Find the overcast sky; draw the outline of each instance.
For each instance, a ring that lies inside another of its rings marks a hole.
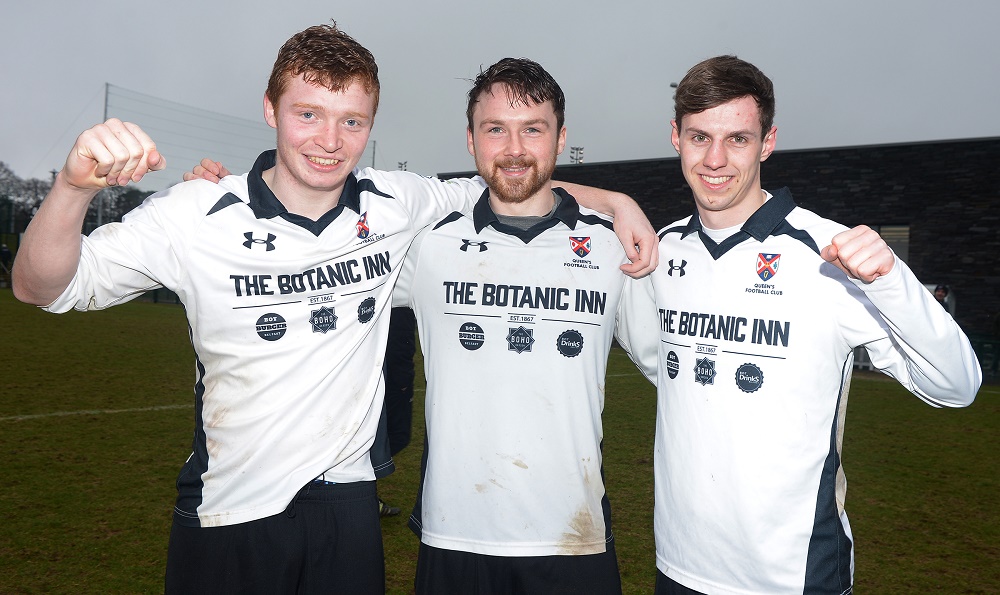
[[[395,170],[399,161],[423,175],[473,169],[465,140],[465,93],[479,69],[507,56],[531,58],[541,63],[559,82],[567,97],[568,147],[558,162],[569,163],[569,146],[583,146],[586,163],[675,156],[669,138],[673,83],[700,59],[731,52],[758,65],[776,83],[778,150],[1000,136],[1000,3],[996,0],[842,0],[835,2],[717,0],[711,3],[671,2],[666,0],[485,3],[451,0],[341,2],[334,0],[141,2],[25,0],[6,2],[0,18],[0,110],[0,158],[22,178],[49,178],[49,170],[60,168],[77,134],[102,119],[105,83],[242,118],[262,120],[262,95],[278,47],[297,30],[332,19],[374,53],[380,67],[382,98],[372,137],[376,143],[375,166]]]

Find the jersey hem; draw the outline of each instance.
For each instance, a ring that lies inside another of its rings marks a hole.
[[[424,544],[438,549],[467,552],[475,554],[506,557],[573,556],[606,553],[608,544],[613,541],[613,536],[599,542],[583,543],[559,543],[555,542],[537,543],[514,543],[478,542],[438,537],[429,535],[424,531],[421,539]]]

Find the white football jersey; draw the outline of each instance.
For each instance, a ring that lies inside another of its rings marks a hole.
[[[260,173],[274,166],[275,152],[263,153],[248,175],[227,177],[218,185],[203,181],[183,183],[150,197],[120,222],[105,225],[83,239],[82,258],[74,281],[48,309],[55,312],[106,308],[161,286],[176,292],[185,307],[196,359],[195,392],[196,423],[191,455],[179,474],[176,510],[177,521],[194,526],[231,525],[281,513],[301,487],[318,476],[337,482],[368,481],[392,471],[388,452],[371,455],[384,399],[382,373],[391,292],[405,253],[417,231],[452,211],[470,208],[485,187],[480,179],[440,181],[404,172],[355,171],[347,181],[338,206],[316,221],[288,213],[263,181]]]
[[[796,206],[786,188],[770,198],[736,233],[718,244],[706,234],[697,215],[675,223],[660,231],[660,267],[648,278],[628,285],[621,338],[659,386],[655,446],[655,528],[657,568],[686,587],[709,594],[849,593],[853,578],[853,538],[845,511],[846,482],[841,463],[841,446],[854,349],[864,345],[874,365],[934,406],[968,406],[982,380],[978,362],[964,333],[898,258],[891,273],[868,284],[853,280],[818,254],[844,227]]]
[[[552,217],[526,231],[498,222],[485,193],[471,216],[456,212],[420,235],[405,263],[394,301],[415,309],[428,384],[425,404],[427,439],[421,491],[411,524],[424,543],[437,548],[498,556],[582,555],[604,552],[611,535],[610,512],[602,477],[602,420],[606,365],[625,277],[619,268],[627,258],[607,219],[577,205],[574,199],[557,188],[563,198]]]

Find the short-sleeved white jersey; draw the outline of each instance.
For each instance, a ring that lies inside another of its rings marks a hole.
[[[161,286],[176,292],[185,307],[196,359],[195,403],[196,421],[192,453],[179,475],[176,519],[192,526],[234,525],[282,512],[302,486],[319,476],[334,482],[366,481],[391,472],[391,457],[370,455],[382,409],[382,372],[388,317],[383,317],[402,259],[417,231],[452,211],[470,208],[485,187],[480,179],[441,181],[403,172],[355,171],[348,179],[338,206],[316,221],[288,213],[263,181],[260,174],[274,165],[275,152],[261,154],[250,174],[227,177],[218,185],[203,181],[186,182],[149,198],[120,222],[106,225],[84,238],[79,270],[69,287],[48,309],[56,312],[106,308]]]
[[[630,284],[626,291],[624,342],[659,385],[655,449],[655,525],[657,569],[687,587],[709,594],[849,593],[853,585],[853,541],[844,506],[846,483],[841,465],[841,442],[855,346],[866,346],[873,364],[933,406],[966,406],[973,400],[982,374],[966,336],[899,259],[890,274],[868,285],[853,280],[818,254],[844,227],[796,206],[786,188],[771,197],[736,233],[718,245],[705,233],[696,215],[661,230],[660,265],[648,280]]]
[[[553,217],[525,231],[499,223],[490,206],[486,191],[471,216],[455,213],[420,235],[407,259],[394,298],[397,305],[411,305],[417,317],[427,381],[426,412],[427,442],[420,497],[410,524],[425,543],[436,548],[507,557],[592,554],[605,551],[611,537],[610,514],[602,477],[602,421],[606,365],[625,277],[619,268],[627,258],[608,221],[565,194]]]

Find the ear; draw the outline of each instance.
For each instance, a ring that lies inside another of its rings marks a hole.
[[[266,93],[265,92],[263,101],[264,115],[265,122],[271,127],[276,129],[277,125],[275,111],[275,106],[271,102]]]
[[[671,125],[671,143],[677,152],[680,153],[679,136],[679,129],[675,119],[671,119],[670,123]]]
[[[777,128],[776,126],[772,126],[772,127],[765,137],[762,146],[760,161],[763,162],[772,154],[775,148]]]
[[[565,146],[567,130],[565,126],[563,126],[560,131],[558,136],[557,145],[557,155],[563,152]]]
[[[475,158],[475,149],[474,142],[473,133],[471,128],[467,128],[467,147],[470,154]]]

